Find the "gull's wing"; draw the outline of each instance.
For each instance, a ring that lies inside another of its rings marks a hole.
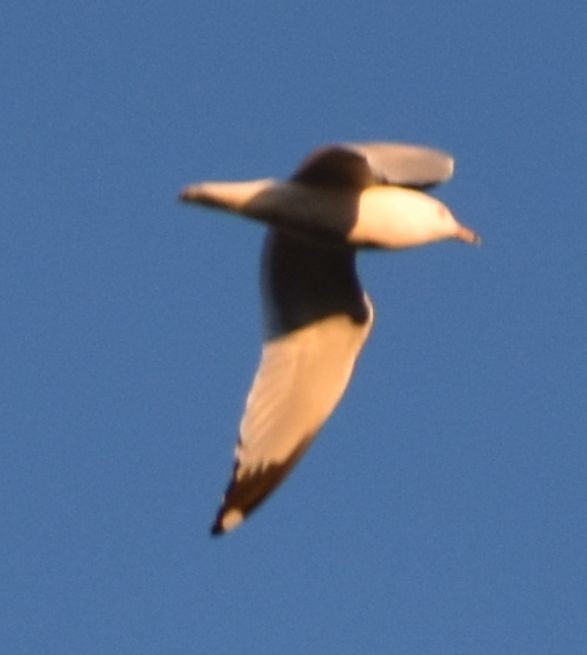
[[[345,186],[350,186],[362,189],[375,184],[388,184],[421,188],[426,188],[445,181],[451,177],[454,169],[454,160],[450,155],[438,150],[414,145],[395,143],[369,143],[361,144],[350,143],[322,147],[311,153],[302,163],[291,179],[304,183]]]
[[[359,285],[355,270],[353,250],[343,248],[318,248],[270,229],[264,253],[263,272],[266,330],[267,338],[264,344],[260,364],[247,400],[245,412],[241,422],[233,474],[212,530],[216,535],[234,528],[273,491],[304,453],[341,398],[348,384],[357,358],[370,330],[373,319],[372,305]]]

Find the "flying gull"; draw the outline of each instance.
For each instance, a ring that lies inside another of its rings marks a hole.
[[[236,528],[280,483],[300,459],[339,402],[349,382],[356,361],[373,325],[373,305],[358,280],[355,265],[355,252],[361,248],[404,249],[453,238],[474,245],[481,241],[474,231],[460,224],[445,205],[423,192],[452,177],[454,159],[441,151],[413,145],[392,143],[336,144],[314,150],[287,181],[268,179],[240,182],[207,182],[188,186],[181,192],[181,200],[214,207],[255,219],[268,225],[262,258],[262,282],[264,338],[261,360],[242,416],[233,472],[211,532],[218,535]]]

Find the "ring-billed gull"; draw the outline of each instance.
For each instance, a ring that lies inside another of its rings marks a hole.
[[[459,223],[446,206],[423,191],[452,177],[454,159],[440,151],[413,145],[388,143],[326,145],[310,154],[288,181],[266,179],[243,182],[209,182],[187,186],[181,194],[181,199],[238,213],[268,225],[262,260],[262,283],[265,332],[261,360],[249,394],[241,423],[233,473],[211,532],[218,535],[237,527],[279,484],[299,460],[342,397],[373,322],[373,305],[358,280],[354,258],[358,248],[402,249],[455,238],[474,245],[481,241],[475,232]]]

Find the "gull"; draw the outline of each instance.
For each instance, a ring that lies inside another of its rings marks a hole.
[[[264,179],[240,182],[205,182],[186,186],[179,199],[231,212],[262,222],[268,226],[262,254],[261,275],[264,327],[263,354],[245,405],[232,475],[210,532],[217,536],[235,528],[274,491],[301,458],[344,395],[360,353],[373,325],[373,304],[361,286],[355,267],[356,250],[368,248],[399,250],[451,239],[477,245],[481,240],[473,230],[459,223],[445,205],[424,191],[451,178],[454,166],[452,157],[436,149],[399,143],[345,143],[320,147],[309,155],[288,180]]]

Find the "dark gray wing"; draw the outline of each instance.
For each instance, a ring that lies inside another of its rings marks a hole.
[[[396,143],[371,143],[359,144],[349,143],[322,147],[311,153],[302,163],[293,176],[293,180],[310,184],[349,186],[361,189],[376,184],[388,184],[421,188],[426,188],[445,181],[451,177],[454,169],[453,157],[442,151],[420,146]]]
[[[268,233],[263,260],[263,281],[267,335],[260,364],[250,391],[241,423],[233,474],[212,530],[213,534],[220,534],[235,527],[276,488],[304,453],[340,400],[349,382],[357,358],[370,331],[373,315],[371,303],[360,287],[355,270],[354,253],[351,249],[318,248],[272,229]]]

